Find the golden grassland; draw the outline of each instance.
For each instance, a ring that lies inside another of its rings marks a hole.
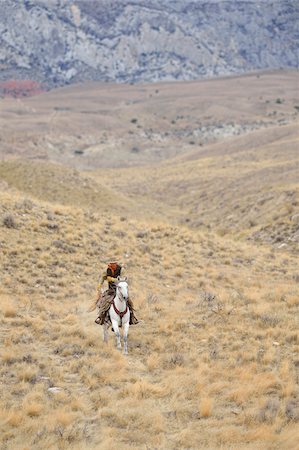
[[[299,233],[299,147],[298,122],[291,125],[253,132],[248,135],[227,140],[185,154],[153,167],[126,168],[117,170],[95,171],[93,175],[95,179],[112,183],[117,190],[146,203],[155,200],[169,207],[178,207],[181,214],[176,217],[193,229],[212,230],[223,236],[233,236],[238,239],[246,238],[278,246],[283,246],[298,253]]]
[[[111,203],[115,203],[115,209],[120,208],[117,212],[121,212],[122,197],[103,185],[96,182],[85,176],[76,170],[60,165],[35,161],[18,160],[8,161],[0,161],[0,175],[3,185],[9,186],[26,194],[37,196],[39,199],[57,203],[64,205],[70,205],[78,207],[83,206],[87,209],[92,208],[96,209],[100,207],[102,212],[109,212],[109,205],[105,204],[108,197]],[[130,203],[127,198],[123,198],[129,206]]]
[[[297,73],[293,71],[262,74],[194,83],[121,86],[94,83],[55,90],[34,98],[1,100],[0,225],[0,449],[157,449],[294,450],[298,448],[299,393],[298,388],[299,223],[298,96]],[[116,350],[114,334],[110,331],[109,344],[103,344],[101,327],[95,324],[96,312],[89,312],[95,293],[99,274],[111,258],[120,260],[129,279],[129,289],[141,323],[130,328],[128,357]],[[236,136],[203,143],[193,135],[196,130],[211,126],[230,127],[231,123],[258,126]],[[111,169],[83,172],[82,168],[106,167]],[[114,168],[124,165],[151,164],[141,167]]]
[[[208,232],[193,231],[182,225],[169,225],[158,218],[144,221],[113,213],[103,215],[101,211],[68,206],[42,201],[6,187],[0,193],[1,223],[1,370],[1,449],[73,448],[77,449],[106,448],[156,448],[295,449],[298,441],[298,393],[296,385],[298,364],[298,326],[296,320],[299,298],[297,259],[294,254],[237,241]],[[119,256],[129,277],[130,289],[141,323],[130,329],[128,358],[117,352],[112,332],[108,345],[103,345],[101,328],[94,323],[95,313],[87,312],[95,291],[98,273],[111,255]]]
[[[113,210],[114,214],[127,214],[143,218],[150,218],[157,215],[162,216],[170,221],[177,221],[183,212],[178,207],[169,205],[166,209],[163,202],[153,199],[142,202],[142,208],[138,208],[137,205],[136,197],[131,198],[127,195],[125,195],[117,189],[117,183],[107,177],[105,173],[96,177],[91,177],[89,172],[84,172],[49,162],[35,160],[31,161],[20,159],[0,161],[0,182],[3,190],[9,187],[17,192],[21,191],[25,195],[32,195],[41,200],[57,203],[61,205],[79,207],[84,207],[91,215],[98,210],[102,214],[109,214]]]

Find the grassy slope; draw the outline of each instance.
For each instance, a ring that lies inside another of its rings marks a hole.
[[[298,150],[299,138],[297,125],[289,125],[253,132],[248,136],[237,137],[202,149],[196,150],[169,161],[160,166],[95,173],[95,177],[110,178],[117,190],[146,199],[155,199],[169,205],[178,205],[189,227],[216,230],[221,234],[231,235],[243,238],[255,239],[277,245],[285,244],[293,251],[298,250],[299,228],[297,215],[299,211],[299,155]]]
[[[194,146],[205,145],[210,140],[202,129],[209,127],[220,127],[218,131],[222,132],[227,125],[263,127],[286,122],[291,124],[299,115],[298,83],[297,72],[293,70],[195,82],[165,83],[145,85],[118,85],[107,83],[90,83],[53,90],[40,96],[23,99],[3,99],[0,103],[1,152],[6,158],[17,155],[34,158],[48,159],[79,168],[118,167],[154,163],[192,150]]]
[[[169,207],[166,212],[163,203],[153,200],[143,203],[141,210],[136,204],[136,199],[125,195],[121,192],[115,190],[114,182],[108,178],[97,177],[97,180],[90,177],[88,173],[85,174],[76,170],[45,161],[32,161],[18,159],[14,160],[0,161],[0,179],[7,187],[15,189],[24,193],[24,195],[31,195],[39,199],[64,205],[79,207],[90,210],[90,214],[97,212],[108,215],[112,208],[115,213],[122,214],[126,216],[144,217],[148,218],[159,215],[165,217],[172,222],[180,213],[176,207]]]
[[[83,206],[87,208],[91,206],[95,209],[100,206],[103,210],[106,206],[106,199],[110,198],[112,203],[116,203],[117,195],[104,186],[89,179],[81,175],[78,171],[60,166],[51,163],[32,161],[17,160],[15,161],[4,161],[0,162],[0,176],[9,186],[17,189],[25,194],[37,196],[39,198],[51,202],[55,202],[66,205]]]
[[[196,84],[192,114],[188,108],[193,95],[189,85],[182,85],[175,109],[172,101],[176,85],[150,87],[132,86],[127,93],[122,88],[102,87],[100,107],[96,93],[99,87],[92,85],[89,93],[71,88],[46,94],[49,103],[31,98],[8,114],[7,135],[3,134],[2,148],[35,152],[32,139],[41,138],[36,148],[44,157],[48,134],[43,136],[44,118],[49,117],[49,108],[55,108],[59,118],[52,130],[54,159],[65,158],[63,147],[69,138],[72,151],[81,139],[87,144],[96,127],[106,126],[107,142],[128,137],[130,129],[114,127],[116,123],[134,125],[138,143],[144,130],[137,128],[140,119],[153,120],[164,134],[174,127],[174,133],[163,145],[170,148],[168,157],[182,150],[186,153],[163,164],[145,168],[114,170],[89,174],[44,162],[13,160],[0,162],[0,350],[2,362],[0,369],[0,433],[2,449],[40,448],[83,449],[101,448],[172,449],[295,449],[299,439],[297,424],[299,418],[297,381],[298,355],[298,329],[297,316],[299,292],[298,249],[296,238],[298,223],[293,218],[298,212],[298,132],[294,125],[276,126],[207,146],[191,145],[177,138],[175,130],[196,126],[200,109],[221,121],[237,112],[247,122],[272,111],[274,105],[285,120],[295,105],[293,74],[259,77],[240,78],[233,84],[224,82]],[[121,259],[129,276],[131,294],[142,322],[130,330],[128,359],[116,351],[113,335],[107,347],[102,344],[101,328],[94,324],[95,313],[88,312],[99,273],[111,257]],[[261,232],[260,240],[274,239],[263,246],[245,239]],[[237,109],[233,94],[242,93]],[[79,110],[68,120],[75,102]],[[88,138],[76,137],[84,128]],[[138,113],[137,126],[129,121]],[[284,98],[284,103],[274,103],[277,96]],[[184,118],[176,118],[181,107]],[[5,108],[13,105],[5,100]],[[158,123],[153,114],[159,112]],[[283,79],[285,90],[279,87]]]
[[[242,448],[246,449],[295,448],[298,436],[294,426],[298,415],[295,367],[297,364],[298,334],[295,313],[298,306],[298,265],[295,257],[216,236],[212,233],[201,234],[181,226],[171,226],[157,220],[125,219],[112,210],[105,218],[99,212],[46,202],[6,188],[0,195],[1,220],[8,214],[13,216],[15,229],[1,225],[1,378],[1,432],[3,448],[139,448]],[[130,330],[130,354],[127,359],[115,350],[113,336],[107,346],[103,346],[100,328],[94,324],[95,313],[88,313],[98,274],[111,254],[121,259],[130,278],[131,292],[142,324]],[[59,387],[59,392],[51,392],[50,387]]]

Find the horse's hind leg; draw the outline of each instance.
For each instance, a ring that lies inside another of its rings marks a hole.
[[[103,332],[104,342],[107,343],[108,341],[108,324],[106,323],[104,323],[103,328]]]
[[[123,331],[124,347],[124,354],[128,355],[128,349],[127,342],[129,327],[129,321],[124,324],[123,325]]]
[[[117,321],[112,319],[112,326],[114,330],[116,336],[117,344],[117,348],[120,349],[121,349],[121,345],[120,334],[118,323]]]

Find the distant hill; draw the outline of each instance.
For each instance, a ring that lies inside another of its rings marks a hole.
[[[297,123],[299,116],[298,79],[296,70],[288,70],[196,81],[128,85],[112,83],[91,82],[55,89],[37,96],[22,99],[8,98],[0,102],[0,121],[2,126],[0,152],[0,158],[13,158],[18,157],[52,161],[78,169],[93,170],[97,168],[129,167],[153,164],[192,152],[209,155],[213,149],[209,146],[218,142],[221,150],[230,148],[232,139],[243,136],[250,141],[253,132],[265,130],[266,141],[256,142],[257,147],[272,140],[275,127],[282,128]]]
[[[145,82],[175,80],[189,80],[221,75],[240,73],[256,70],[298,67],[297,41],[298,37],[298,4],[296,0],[255,1],[197,1],[181,0],[162,2],[155,0],[140,1],[132,0],[105,0],[101,1],[87,0],[52,0],[6,0],[0,4],[0,53],[1,81],[25,79],[43,83],[46,88],[88,80],[127,82]]]

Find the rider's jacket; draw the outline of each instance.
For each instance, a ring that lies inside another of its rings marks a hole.
[[[109,289],[116,289],[116,284],[117,279],[121,274],[121,269],[122,269],[120,265],[116,264],[115,265],[109,264],[106,270],[101,275],[99,283],[97,287],[98,292],[100,292],[103,284],[105,280],[107,280]]]

